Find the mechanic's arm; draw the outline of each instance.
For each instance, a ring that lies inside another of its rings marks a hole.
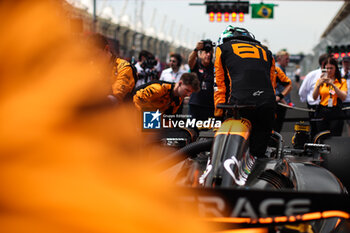
[[[218,110],[217,105],[221,103],[224,104],[226,99],[226,95],[225,97],[226,91],[225,80],[224,69],[222,65],[221,58],[221,51],[220,47],[216,47],[215,57],[215,61],[214,65],[215,69],[215,81],[216,89],[214,86],[214,98],[215,110],[214,115],[219,117],[223,115],[223,109],[219,109]]]
[[[198,42],[195,49],[189,54],[188,63],[189,66],[191,70],[192,71],[195,66],[198,54],[198,50],[199,52],[202,48],[203,50],[204,45],[202,41]]]
[[[143,89],[138,90],[133,97],[133,101],[137,109],[141,110],[144,109],[152,109],[157,106],[155,105],[157,104],[159,99],[163,97],[166,93],[166,90],[162,88],[161,84],[157,83],[156,83],[149,85]]]
[[[128,93],[131,93],[135,85],[135,80],[133,76],[132,68],[129,66],[124,66],[118,70],[114,70],[117,72],[113,72],[113,75],[117,74],[116,75],[114,83],[112,84],[112,88],[113,94],[116,98],[118,102],[122,102],[125,97]],[[118,69],[117,65],[114,69]]]
[[[278,95],[276,97],[276,102],[277,102],[281,101],[284,97],[285,96],[290,93],[290,92],[292,88],[292,83],[291,81],[279,67],[276,67],[277,77],[276,77],[278,80],[284,87],[283,91]]]

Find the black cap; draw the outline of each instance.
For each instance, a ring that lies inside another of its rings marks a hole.
[[[342,59],[342,61],[350,61],[350,56],[349,56],[346,54]]]

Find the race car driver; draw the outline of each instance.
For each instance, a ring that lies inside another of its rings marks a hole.
[[[274,122],[274,109],[276,98],[271,79],[275,76],[275,64],[271,52],[258,41],[255,38],[249,31],[243,28],[234,27],[230,25],[225,30],[220,36],[216,50],[215,57],[215,84],[216,86],[214,95],[215,111],[215,116],[223,116],[223,110],[218,108],[218,104],[256,105],[254,109],[241,109],[239,115],[249,120],[252,124],[252,129],[249,146],[251,155],[258,158],[264,157],[267,146],[272,130]]]
[[[176,84],[162,81],[154,81],[146,84],[142,86],[138,87],[138,89],[133,97],[133,101],[137,109],[144,111],[154,111],[159,109],[160,112],[168,114],[175,114],[178,110],[184,98],[185,97],[190,96],[192,92],[196,92],[200,89],[199,85],[199,81],[195,73],[184,73]]]

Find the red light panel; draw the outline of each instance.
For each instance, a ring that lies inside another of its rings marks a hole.
[[[345,57],[346,53],[344,52],[341,53],[341,58]]]
[[[239,13],[239,22],[243,22],[244,20],[244,13],[240,12],[242,13]]]
[[[210,12],[209,15],[209,20],[210,22],[214,22],[215,18],[215,13],[214,12]]]
[[[229,14],[230,13],[226,12],[224,14],[224,21],[227,22],[229,21]]]
[[[222,14],[223,13],[219,12],[217,14],[217,22],[221,22],[222,20]]]
[[[333,56],[336,60],[337,59],[339,58],[339,53],[334,53]]]
[[[237,20],[237,13],[233,12],[231,15],[232,19],[232,22],[236,22]]]

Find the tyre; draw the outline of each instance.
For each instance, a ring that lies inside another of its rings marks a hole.
[[[323,155],[324,161],[321,166],[323,166],[334,174],[343,184],[349,191],[350,189],[350,149],[349,151],[350,145],[350,137],[330,137],[332,138],[324,139],[324,143],[331,146],[331,154]]]

